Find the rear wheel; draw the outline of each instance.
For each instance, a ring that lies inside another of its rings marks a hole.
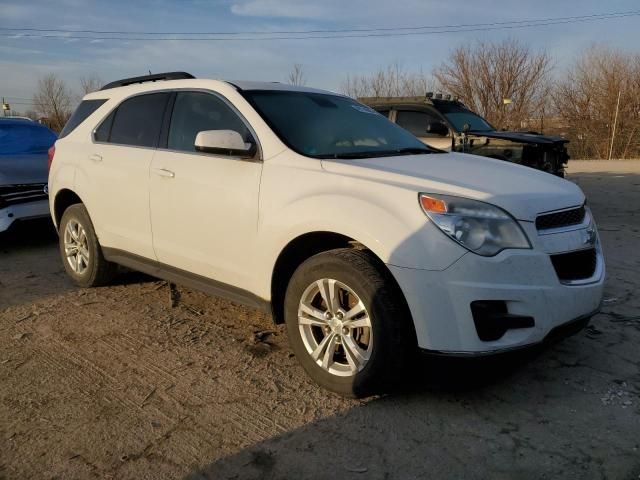
[[[351,249],[340,249],[319,254],[305,261],[295,272],[288,287],[285,302],[285,319],[291,346],[306,372],[323,387],[346,396],[364,396],[380,392],[398,378],[415,347],[415,337],[405,302],[393,280],[369,252]]]
[[[107,261],[104,257],[86,208],[81,204],[76,204],[67,208],[62,217],[59,228],[59,248],[65,270],[76,284],[83,287],[91,287],[105,285],[113,279],[117,269],[116,265]]]

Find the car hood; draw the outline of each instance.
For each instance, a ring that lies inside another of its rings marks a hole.
[[[352,160],[323,160],[323,168],[329,172],[384,183],[394,184],[406,189],[413,189],[417,192],[449,194],[475,199],[496,205],[506,210],[519,220],[534,221],[538,213],[581,205],[585,198],[580,188],[571,182],[550,174],[530,168],[507,162],[490,158],[458,153],[435,153],[431,154],[371,158]]]
[[[565,144],[569,142],[568,140],[558,136],[550,136],[533,133],[525,132],[499,131],[470,131],[469,134],[475,136],[507,140],[515,142],[533,144],[543,144],[547,145],[552,144]]]

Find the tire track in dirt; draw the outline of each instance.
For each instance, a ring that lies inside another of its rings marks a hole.
[[[257,409],[251,404],[244,402],[240,405],[234,403],[222,402],[208,395],[204,396],[197,390],[193,389],[186,393],[184,387],[179,389],[177,385],[169,391],[162,392],[160,396],[169,401],[172,405],[160,406],[169,410],[179,409],[181,414],[192,416],[192,412],[183,406],[195,400],[201,404],[210,405],[212,400],[216,407],[216,415],[223,418],[230,418],[234,424],[237,432],[249,443],[263,440],[286,431],[285,427],[268,418],[268,408]],[[181,377],[170,373],[156,363],[157,353],[150,349],[144,344],[123,333],[101,338],[101,342],[108,345],[116,355],[126,354],[127,350],[133,348],[137,352],[136,366],[147,371],[156,382],[147,381],[147,384],[160,384],[164,382],[170,385],[180,383]],[[219,397],[224,398],[233,397],[234,389],[226,387],[218,382],[214,385]],[[185,378],[190,379],[190,375],[184,375]]]

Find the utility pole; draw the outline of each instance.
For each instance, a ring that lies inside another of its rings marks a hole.
[[[612,134],[608,160],[611,160],[614,143],[615,135],[616,133],[617,121],[621,96],[621,90],[619,90],[619,91],[616,108],[614,119]]]

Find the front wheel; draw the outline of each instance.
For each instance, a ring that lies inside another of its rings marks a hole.
[[[352,249],[340,249],[318,254],[305,261],[295,272],[288,287],[285,300],[285,320],[292,349],[306,372],[321,386],[343,395],[359,397],[381,392],[390,385],[391,381],[400,377],[406,363],[415,349],[415,336],[406,304],[396,284],[381,264],[369,252]]]

